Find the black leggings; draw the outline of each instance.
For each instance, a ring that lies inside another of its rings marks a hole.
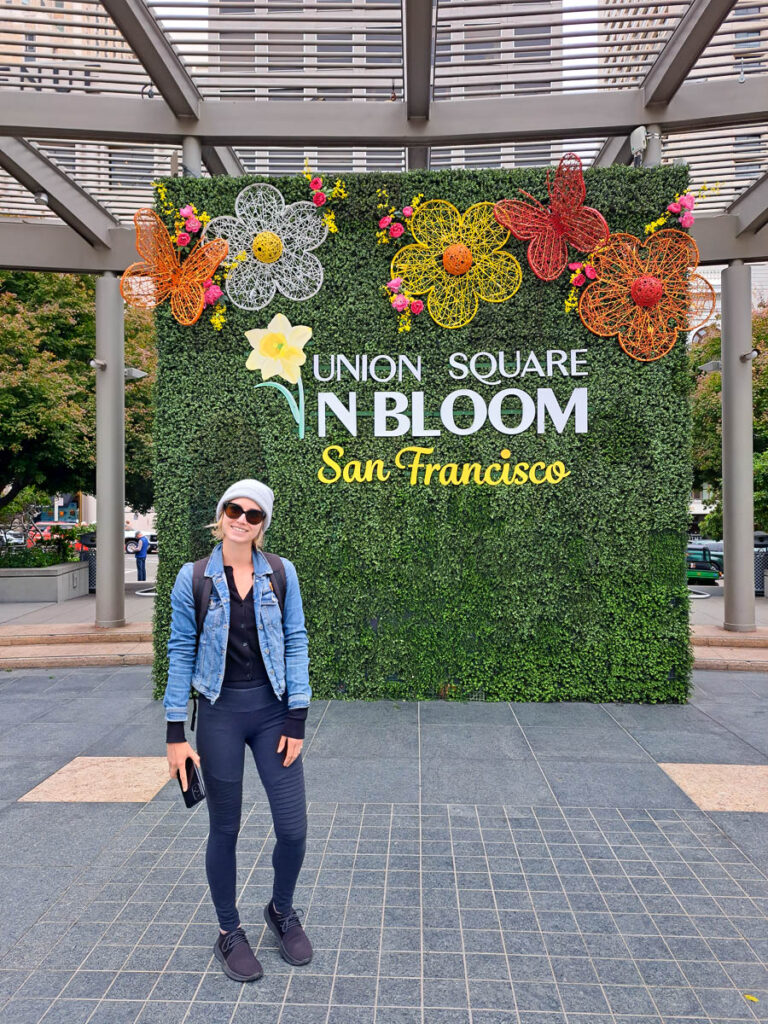
[[[236,863],[235,852],[241,817],[245,745],[250,747],[271,808],[276,840],[272,858],[274,870],[273,901],[279,913],[290,911],[296,883],[305,855],[307,824],[305,790],[301,755],[287,768],[282,765],[284,751],[278,755],[277,748],[288,705],[276,697],[269,683],[247,689],[222,688],[221,694],[214,704],[204,698],[200,699],[198,746],[207,797],[210,825],[206,856],[207,877],[221,929],[229,932],[240,924],[236,903]]]

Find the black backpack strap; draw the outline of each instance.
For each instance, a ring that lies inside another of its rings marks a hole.
[[[275,593],[280,607],[281,613],[284,611],[285,598],[287,583],[285,568],[281,558],[277,555],[272,553],[263,552],[264,555],[273,571],[270,585]]]
[[[206,556],[193,563],[193,577],[192,581],[198,644],[202,630],[212,590],[212,579],[204,574],[211,556]],[[197,694],[193,690],[192,694],[193,708],[193,713],[190,729],[194,732],[197,715]]]
[[[193,578],[192,582],[198,641],[202,630],[212,590],[212,578],[204,574],[211,556],[206,556],[193,563]]]

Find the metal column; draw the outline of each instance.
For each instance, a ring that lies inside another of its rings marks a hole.
[[[661,165],[662,153],[662,138],[661,127],[657,124],[652,124],[647,126],[647,134],[646,147],[643,158],[643,167],[657,167]]]
[[[95,310],[96,328],[96,415],[97,455],[96,480],[97,514],[96,625],[103,628],[125,625],[125,558],[124,535],[125,480],[124,427],[124,334],[123,304],[118,277],[110,272],[99,277],[96,282]]]
[[[184,136],[182,143],[182,174],[186,177],[200,177],[202,173],[202,146],[200,140],[195,136]]]
[[[406,170],[425,169],[429,169],[430,157],[430,151],[429,147],[422,147],[416,146],[406,148]]]
[[[752,350],[751,269],[740,260],[734,260],[722,274],[722,433],[724,580],[724,629],[743,632],[755,631],[754,561],[753,440],[752,361],[740,358]]]

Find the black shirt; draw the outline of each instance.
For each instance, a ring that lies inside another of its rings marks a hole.
[[[224,568],[230,596],[230,621],[223,686],[242,688],[270,684],[259,643],[253,596],[253,583],[245,597],[241,597],[235,584],[232,567],[226,564]],[[305,722],[308,711],[307,707],[288,710],[282,733],[289,737],[303,739],[305,734]],[[166,742],[172,743],[185,741],[184,722],[167,722]]]
[[[232,567],[225,564],[224,569],[226,575],[230,597],[230,620],[223,687],[246,688],[267,684],[269,681],[259,644],[253,597],[253,582],[245,597],[241,597],[236,586]]]

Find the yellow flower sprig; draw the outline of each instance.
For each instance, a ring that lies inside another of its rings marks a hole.
[[[670,218],[669,212],[664,214],[656,220],[645,225],[644,231],[646,236],[654,233],[666,224]]]
[[[154,181],[150,184],[155,188],[164,215],[169,218],[176,215],[177,211],[173,204],[169,201],[167,190],[167,186],[161,182]]]
[[[220,304],[218,304],[215,308],[213,313],[209,319],[211,324],[216,331],[220,332],[223,328],[226,322],[226,307]]]
[[[580,293],[576,287],[572,285],[564,304],[566,314],[572,313],[578,306]]]
[[[231,258],[220,265],[220,270],[221,276],[225,279],[234,266],[235,266],[239,263],[246,261],[248,257],[246,251],[242,250]],[[216,283],[220,284],[221,282],[216,274],[213,279]]]
[[[323,215],[322,219],[327,228],[330,233],[338,233],[338,228],[334,211],[326,211]]]

